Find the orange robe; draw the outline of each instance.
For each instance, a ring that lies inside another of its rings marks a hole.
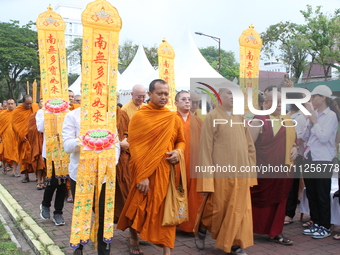
[[[139,108],[133,103],[132,99],[122,107],[122,110],[126,112],[128,114],[130,121],[132,118],[132,117],[136,111],[140,109],[142,107],[146,105],[146,104],[143,103]]]
[[[176,226],[171,226],[163,227],[162,222],[164,211],[164,204],[169,182],[170,165],[166,159],[166,153],[175,149],[185,149],[185,141],[182,124],[180,119],[175,112],[171,112],[167,107],[159,107],[150,102],[149,104],[143,107],[133,115],[129,125],[129,138],[131,158],[130,160],[131,182],[130,191],[117,225],[118,229],[124,230],[128,227],[131,227],[139,233],[141,238],[157,245],[164,245],[174,249]],[[135,186],[145,179],[149,178],[149,190],[146,195],[140,192]]]
[[[29,173],[30,172],[34,172],[35,174],[37,170],[41,170],[45,169],[45,165],[44,161],[42,157],[43,135],[43,134],[37,130],[36,121],[36,112],[30,116],[30,118],[28,124],[28,131],[27,138],[31,146],[31,161],[28,166]]]
[[[184,153],[187,178],[188,209],[189,221],[183,223],[177,226],[179,229],[183,231],[192,233],[194,228],[196,219],[197,213],[203,201],[203,194],[196,191],[197,181],[196,176],[193,176],[194,170],[191,170],[190,166],[194,166],[198,164],[198,153],[202,123],[202,120],[190,113],[186,121],[185,122],[181,114],[177,112],[178,116],[181,118],[183,124],[186,146]],[[176,165],[176,176],[179,172],[179,167],[180,166]]]
[[[12,161],[18,162],[19,161],[18,150],[18,139],[14,132],[13,133],[12,124],[12,115],[14,111],[7,110],[3,110],[0,115],[0,137],[2,138],[3,150],[3,158],[7,160]]]
[[[26,110],[22,104],[18,106],[14,111],[13,109],[12,120],[12,126],[15,133],[18,137],[19,141],[18,142],[18,148],[19,156],[20,170],[22,174],[25,170],[28,170],[28,165],[31,161],[31,146],[29,142],[30,141],[24,141],[25,137],[27,140],[28,128],[28,122],[31,115],[39,109],[37,104],[35,102],[33,105],[32,103],[32,108],[28,110]]]
[[[129,150],[121,150],[119,161],[116,167],[116,185],[115,198],[114,217],[114,221],[117,222],[121,214],[124,205],[128,196],[130,185],[130,175],[129,166],[130,154]],[[117,107],[117,125],[118,133],[120,141],[121,141],[128,137],[128,132],[129,118],[126,112]]]

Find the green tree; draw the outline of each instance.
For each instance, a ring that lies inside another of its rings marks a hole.
[[[67,58],[71,63],[73,65],[81,65],[82,55],[82,38],[75,38],[71,43],[69,47],[67,47],[67,52],[66,50]]]
[[[267,58],[281,59],[291,72],[293,81],[297,81],[302,73],[304,72],[307,66],[307,62],[308,52],[306,48],[308,44],[305,38],[298,33],[298,25],[294,23],[288,22],[281,22],[274,25],[269,26],[266,31],[261,34],[263,45],[262,51]]]
[[[236,77],[238,78],[239,76],[239,63],[236,61],[234,52],[221,49],[220,52],[221,57],[221,61],[220,74],[227,79],[232,80]],[[218,71],[218,61],[219,53],[217,48],[213,46],[207,46],[209,47],[199,49],[201,53],[210,65],[217,71]]]
[[[307,11],[300,11],[305,18],[306,24],[299,26],[298,30],[304,37],[308,42],[307,48],[308,52],[312,58],[312,64],[314,61],[322,66],[324,70],[325,78],[327,78],[327,74],[332,66],[333,67],[340,71],[340,67],[335,64],[340,62],[340,54],[339,50],[340,44],[340,9],[336,9],[332,15],[326,14],[321,11],[321,6],[316,7],[314,12],[312,6],[307,5]]]
[[[70,87],[79,76],[79,74],[73,73],[69,73],[68,76],[68,83]]]
[[[8,98],[17,99],[20,93],[24,88],[26,82],[25,79],[29,79],[30,83],[35,79],[39,80],[39,69],[38,47],[37,32],[30,28],[35,24],[30,21],[29,23],[23,26],[19,26],[19,21],[11,21],[10,23],[2,22],[0,24],[0,80],[2,81],[0,90],[3,99]]]
[[[126,69],[132,61],[137,51],[138,47],[139,46],[135,44],[134,45],[132,40],[126,40],[123,44],[119,45],[119,69]]]

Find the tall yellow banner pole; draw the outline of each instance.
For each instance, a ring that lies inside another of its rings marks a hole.
[[[80,116],[80,141],[81,147],[76,190],[72,220],[70,246],[75,249],[81,244],[86,244],[91,237],[96,247],[99,222],[99,198],[103,184],[106,180],[104,223],[103,241],[108,243],[112,242],[114,231],[114,206],[116,175],[115,177],[116,158],[115,145],[118,141],[117,137],[116,122],[117,92],[118,57],[118,40],[122,22],[117,10],[107,0],[97,0],[88,4],[82,15],[83,33],[82,64],[82,98]],[[95,207],[95,217],[91,231],[93,203]],[[96,202],[92,203],[94,198]]]
[[[240,87],[243,91],[245,96],[245,112],[249,112],[248,103],[248,88],[252,88],[252,97],[253,105],[256,109],[258,106],[258,95],[259,75],[260,57],[260,53],[262,46],[262,41],[260,36],[255,30],[253,25],[250,25],[249,28],[243,31],[239,39],[240,49]]]
[[[44,135],[46,142],[46,176],[47,180],[52,180],[52,165],[54,164],[55,175],[57,179],[62,179],[66,180],[68,173],[69,155],[64,150],[62,140],[62,129],[64,118],[69,109],[68,86],[67,77],[66,56],[65,39],[64,32],[66,25],[61,16],[52,10],[50,5],[47,11],[40,14],[36,22],[38,31],[38,41],[41,79],[40,86],[40,97],[44,99]]]
[[[33,102],[36,103],[37,101],[37,83],[35,79],[32,85],[32,92],[33,96],[32,94],[33,100]]]
[[[166,81],[169,86],[169,100],[167,105],[165,106],[171,110],[176,111],[177,109],[175,105],[174,104],[174,100],[176,93],[175,75],[174,70],[174,63],[175,53],[172,46],[164,39],[163,40],[158,49],[158,61],[159,77],[165,81]]]

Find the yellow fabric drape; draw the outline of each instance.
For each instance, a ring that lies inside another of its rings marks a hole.
[[[106,0],[97,0],[88,4],[82,15],[83,31],[82,66],[82,91],[80,136],[81,148],[75,199],[72,220],[70,246],[76,249],[80,244],[86,244],[91,237],[96,249],[97,235],[99,224],[99,198],[103,182],[106,181],[103,241],[108,243],[112,241],[114,229],[114,204],[116,179],[115,174],[116,156],[115,152],[116,132],[117,79],[118,67],[118,40],[122,22],[117,10]],[[95,217],[91,231],[93,204]]]

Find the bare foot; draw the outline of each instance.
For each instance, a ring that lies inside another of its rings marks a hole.
[[[163,255],[171,255],[171,249],[169,247],[163,246]]]

